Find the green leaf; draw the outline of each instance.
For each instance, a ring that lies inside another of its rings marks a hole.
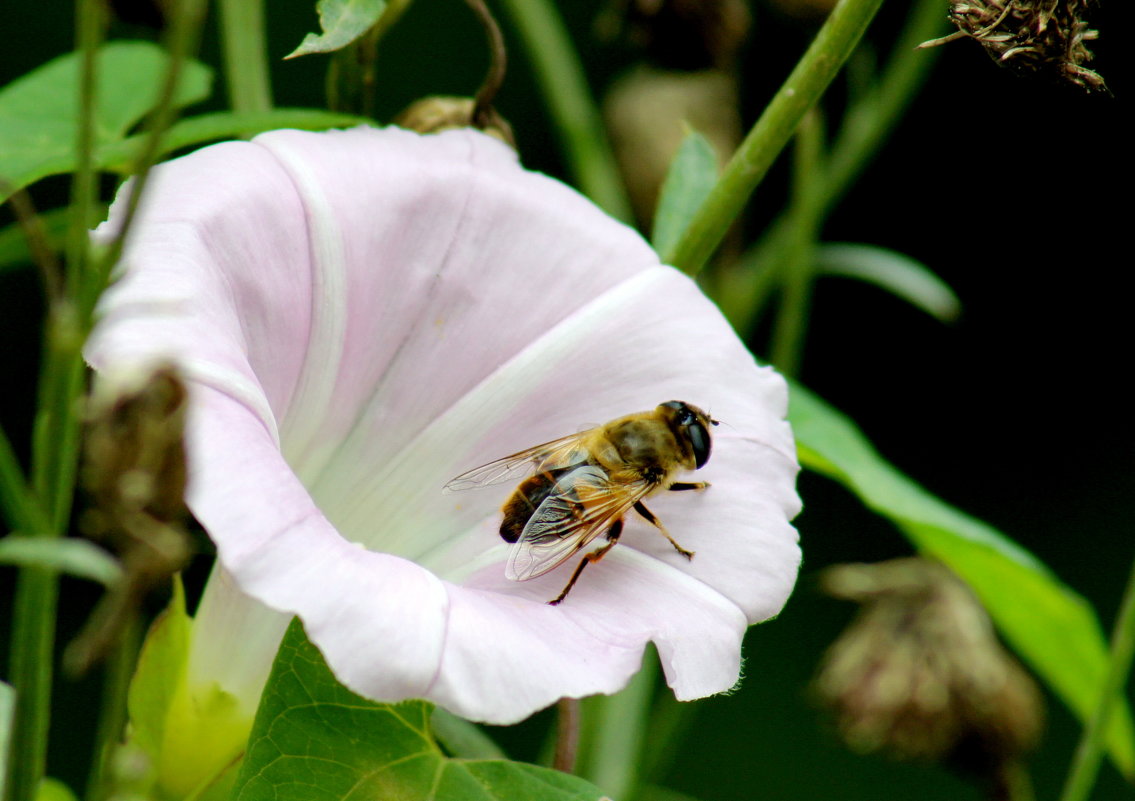
[[[70,53],[55,59],[0,89],[0,178],[6,185],[0,187],[0,199],[6,198],[12,191],[49,175],[68,172],[77,165],[76,140],[78,105],[79,59],[76,53]],[[98,57],[94,137],[96,150],[120,139],[156,105],[170,59],[162,49],[150,43],[121,41],[108,44],[100,49]],[[212,71],[194,60],[184,64],[174,106],[183,106],[203,100],[210,94]]]
[[[279,108],[262,112],[219,112],[184,118],[169,128],[162,140],[159,156],[163,156],[182,148],[206,142],[253,134],[283,128],[319,130],[373,123],[369,118],[314,109],[292,108]],[[125,175],[131,173],[135,155],[144,143],[145,134],[110,143],[96,152],[96,166]]]
[[[883,247],[854,243],[828,243],[819,246],[816,251],[817,268],[825,274],[858,279],[880,287],[944,322],[948,322],[957,318],[961,310],[960,300],[950,287],[926,266],[906,255]]]
[[[789,417],[794,429],[801,464],[846,485],[871,509],[895,522],[920,551],[945,563],[973,589],[1008,642],[1083,722],[1092,713],[1101,695],[1109,653],[1100,624],[1088,602],[1058,580],[1038,559],[996,530],[937,499],[884,460],[849,419],[800,386],[792,386]],[[1125,703],[1112,720],[1107,742],[1111,759],[1126,777],[1135,777],[1135,738],[1130,709]]]
[[[294,620],[282,642],[257,713],[248,749],[232,799],[236,801],[331,801],[350,797],[383,801],[387,799],[426,799],[446,801],[595,801],[602,793],[579,778],[545,768],[500,760],[447,759],[430,733],[431,705],[417,700],[388,705],[369,701],[350,692],[335,680],[318,650],[308,641],[299,622]]]
[[[9,772],[9,761],[11,753],[10,744],[14,720],[16,693],[12,686],[0,680],[0,799],[7,797],[6,790],[6,783]]]
[[[377,23],[387,8],[387,0],[319,0],[317,6],[322,34],[308,33],[299,46],[285,58],[290,58],[313,53],[326,53],[341,49],[357,39]]]
[[[118,561],[103,549],[86,540],[69,538],[57,539],[11,535],[0,539],[0,563],[19,566],[35,566],[53,569],[77,577],[92,580],[107,586],[114,584],[122,576],[122,569]]]
[[[712,146],[705,137],[693,129],[689,129],[672,161],[662,186],[653,224],[652,243],[661,260],[667,263],[672,259],[674,248],[692,218],[718,180],[719,169],[718,158]]]

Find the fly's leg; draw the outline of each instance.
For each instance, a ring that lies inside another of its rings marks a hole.
[[[706,482],[675,482],[668,487],[669,491],[703,491],[711,485]]]
[[[634,504],[634,509],[644,518],[658,529],[668,540],[675,549],[689,560],[694,557],[695,553],[685,549],[671,536],[663,525],[653,513],[648,510],[642,502],[639,501]],[[697,488],[696,485],[689,485],[693,488]]]
[[[623,526],[623,520],[619,519],[611,526],[606,535],[608,542],[593,552],[586,554],[580,562],[562,592],[554,599],[546,603],[553,606],[560,604],[566,597],[578,579],[583,570],[588,563],[600,561],[603,557],[617,542],[622,532]]]

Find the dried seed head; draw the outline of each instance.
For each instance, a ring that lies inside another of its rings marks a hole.
[[[184,501],[187,472],[183,440],[188,390],[173,366],[161,366],[150,371],[122,376],[101,377],[90,401],[84,443],[83,483],[91,503],[80,521],[85,534],[108,544],[118,555],[123,565],[123,577],[93,612],[82,634],[69,646],[65,660],[70,671],[80,673],[100,658],[117,638],[124,625],[135,616],[145,594],[184,566],[192,552],[184,524],[188,516]]]
[[[1034,682],[998,642],[986,613],[967,587],[943,566],[928,560],[913,557],[872,565],[847,565],[831,569],[824,575],[824,587],[831,595],[863,604],[856,619],[828,651],[815,682],[821,700],[834,712],[840,733],[851,748],[863,752],[883,751],[899,758],[939,761],[996,783],[1036,741],[1042,724],[1041,699]]]
[[[1021,72],[1047,74],[1069,81],[1088,90],[1107,90],[1102,77],[1085,66],[1094,56],[1084,43],[1098,38],[1098,31],[1089,28],[1085,16],[1094,0],[952,0],[949,15],[960,31],[946,37],[924,43],[922,47],[934,46],[957,38],[968,37],[978,40],[996,62]]]
[[[421,133],[435,133],[452,129],[474,127],[516,149],[516,145],[510,124],[492,107],[487,107],[486,120],[473,120],[476,102],[473,98],[447,96],[430,96],[414,102],[392,119],[395,125]]]

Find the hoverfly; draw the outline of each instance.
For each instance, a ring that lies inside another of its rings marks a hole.
[[[585,554],[561,593],[547,603],[557,605],[565,599],[588,563],[597,562],[617,543],[624,527],[624,516],[632,509],[657,528],[680,554],[691,560],[695,554],[680,545],[642,501],[659,491],[705,490],[709,484],[674,481],[678,474],[703,467],[711,453],[710,426],[719,424],[701,409],[681,401],[668,401],[649,411],[630,414],[591,429],[540,444],[461,474],[444,485],[447,491],[459,491],[501,483],[526,476],[502,507],[501,537],[512,545],[505,568],[505,577],[518,582],[550,572],[604,534],[606,542],[593,551]]]

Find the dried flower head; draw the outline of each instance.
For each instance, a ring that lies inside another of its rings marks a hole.
[[[184,500],[187,478],[184,438],[188,393],[184,383],[175,367],[165,364],[153,368],[101,376],[89,405],[85,430],[82,480],[91,504],[80,519],[84,533],[109,545],[118,555],[123,565],[123,576],[94,610],[83,632],[69,647],[66,659],[69,670],[81,673],[106,652],[149,592],[184,566],[191,552],[184,523],[188,515]]]
[[[516,144],[511,125],[491,106],[483,110],[484,120],[475,120],[476,100],[472,98],[453,96],[429,96],[413,102],[396,116],[393,121],[395,125],[423,134],[438,133],[443,131],[470,127],[478,129],[515,149]]]
[[[945,37],[924,43],[922,47],[933,46],[964,37],[973,38],[980,42],[995,61],[1018,71],[1053,75],[1091,90],[1107,90],[1102,77],[1084,65],[1094,56],[1084,43],[1098,38],[1098,31],[1089,28],[1084,17],[1093,0],[953,0],[949,15],[960,31]]]
[[[969,589],[942,565],[922,558],[905,558],[874,565],[845,565],[827,571],[823,587],[833,596],[863,604],[858,617],[828,651],[815,684],[824,703],[834,711],[840,733],[851,748],[863,752],[884,751],[898,758],[939,761],[996,783],[1038,737],[1042,716],[1040,696],[1034,682],[998,642],[986,613]]]

